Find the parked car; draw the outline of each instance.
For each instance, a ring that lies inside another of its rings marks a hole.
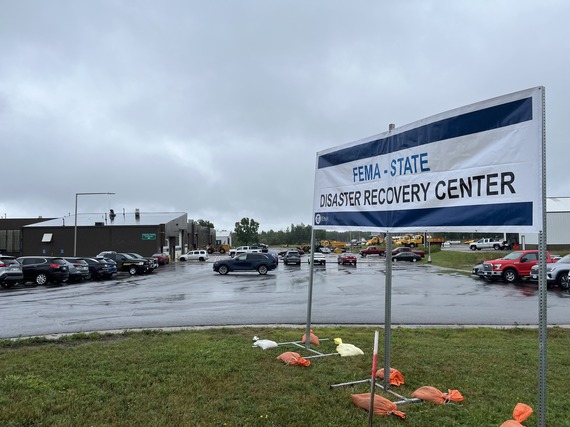
[[[164,253],[156,253],[152,255],[157,261],[158,265],[164,265],[169,264],[169,258],[168,254]]]
[[[127,254],[136,259],[146,259],[149,263],[149,268],[147,272],[149,273],[151,272],[158,267],[158,261],[153,257],[145,257],[137,253],[127,253]]]
[[[68,279],[68,283],[77,283],[83,280],[83,276],[81,270],[80,272],[76,266],[72,263],[66,259],[63,259],[66,264],[67,264],[69,275]]]
[[[478,276],[476,277],[482,278],[483,276],[483,264],[482,262],[472,267],[472,274]]]
[[[180,256],[180,261],[192,261],[190,260],[206,261],[209,259],[209,255],[207,251],[205,250],[194,250]]]
[[[111,278],[117,271],[116,263],[111,260],[91,258],[81,258],[87,263],[89,271],[89,280],[97,280],[102,279]]]
[[[288,250],[285,254],[283,258],[283,261],[285,265],[291,264],[300,265],[301,263],[301,255],[298,250]]]
[[[425,256],[425,252],[421,250],[415,249],[408,247],[402,246],[404,247],[398,247],[392,250],[392,255],[395,255],[404,252],[410,252],[414,253],[418,255],[422,258]]]
[[[313,255],[314,260],[313,258],[314,265],[321,265],[326,266],[326,257],[323,253],[317,252],[316,251]],[[309,265],[311,261],[311,257],[309,255],[308,260]]]
[[[44,285],[50,283],[54,283],[61,284],[69,280],[69,270],[67,264],[63,258],[59,257],[28,256],[16,258],[23,268],[23,283],[31,281],[34,282],[38,285]]]
[[[401,252],[394,255],[392,255],[392,261],[396,262],[401,261],[403,261],[416,262],[421,260],[421,256],[419,254],[412,252]]]
[[[277,253],[275,252],[268,251],[268,252],[264,254],[268,255],[271,259],[272,258],[276,267],[279,263],[279,258]]]
[[[353,264],[355,267],[357,263],[357,259],[355,255],[350,253],[342,253],[338,255],[337,259],[337,263],[340,265],[349,264]]]
[[[244,253],[237,255],[233,258],[224,258],[213,263],[213,270],[223,275],[233,271],[257,271],[259,274],[264,275],[269,271],[274,269],[278,266],[271,257],[263,253]]]
[[[489,280],[494,281],[501,279],[508,283],[513,283],[523,279],[530,278],[532,267],[538,263],[539,254],[537,250],[520,250],[512,252],[501,258],[494,260],[488,260],[483,263],[483,269],[482,273],[485,278]],[[553,262],[548,251],[546,253],[546,262],[551,263]]]
[[[10,288],[19,282],[23,280],[23,273],[22,266],[15,258],[10,256],[0,255],[0,285],[4,288]]]
[[[91,276],[89,270],[89,266],[87,262],[83,258],[71,257],[65,257],[64,259],[70,263],[71,263],[76,272],[72,274],[72,270],[70,267],[70,275],[69,282],[77,281],[78,282],[84,280],[90,280]]]
[[[144,274],[150,271],[150,264],[148,260],[144,258],[134,258],[130,255],[126,253],[108,252],[101,252],[96,258],[110,259],[114,261],[117,265],[117,271],[127,271],[131,275],[140,274]]]
[[[546,277],[548,285],[556,285],[563,289],[570,289],[570,283],[568,278],[568,274],[570,270],[570,254],[563,257],[557,261],[546,264]],[[530,276],[530,281],[538,281],[539,269],[539,264],[535,264],[531,269]]]

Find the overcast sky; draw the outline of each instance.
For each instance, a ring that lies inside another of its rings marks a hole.
[[[570,90],[570,2],[563,0],[497,0],[313,1],[228,0],[222,1],[166,0],[0,0],[0,216],[5,217],[60,217],[73,214],[77,192],[115,192],[113,196],[79,196],[78,212],[134,211],[187,212],[189,218],[210,220],[218,229],[231,229],[243,216],[255,219],[263,230],[284,230],[292,224],[311,224],[316,152],[387,131],[390,122],[400,126],[455,108],[535,86],[546,86],[547,164],[547,196],[570,196],[568,173],[570,162],[567,137]]]

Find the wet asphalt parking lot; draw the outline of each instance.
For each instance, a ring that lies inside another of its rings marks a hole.
[[[283,265],[281,259],[278,269],[262,276],[257,273],[232,273],[222,276],[212,271],[213,255],[208,262],[178,262],[160,267],[150,275],[136,276],[120,273],[112,280],[55,286],[19,285],[11,289],[0,289],[0,313],[3,320],[0,338],[125,329],[204,326],[281,324],[304,325],[307,319],[307,304],[310,269],[304,254],[301,266]],[[514,285],[497,282],[488,282],[463,273],[446,270],[423,263],[394,263],[392,285],[392,325],[538,325],[538,292],[536,283],[524,282]],[[358,258],[357,266],[337,266],[335,255],[328,255],[326,268],[315,266],[313,280],[312,324],[349,324],[380,325],[384,323],[385,285],[385,259],[376,257]],[[548,288],[548,325],[570,325],[570,293],[556,288]]]

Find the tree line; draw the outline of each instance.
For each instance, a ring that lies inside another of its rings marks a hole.
[[[270,246],[289,245],[309,245],[311,240],[312,226],[303,224],[292,224],[284,230],[279,230],[259,231],[260,224],[253,219],[246,217],[235,223],[234,230],[232,233],[232,241],[234,246],[249,245],[256,243],[263,243]],[[362,239],[369,240],[372,235],[379,234],[368,231],[343,231],[315,230],[315,241],[325,240],[348,242],[354,240],[361,241]],[[462,241],[469,239],[484,237],[487,233],[467,233],[455,232],[453,233],[433,233],[432,236],[443,237],[447,240],[453,240]],[[215,228],[212,222],[204,220],[197,220],[200,225],[211,228]]]

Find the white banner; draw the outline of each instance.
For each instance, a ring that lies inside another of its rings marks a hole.
[[[412,232],[424,230],[435,231],[497,232],[537,232],[542,229],[543,131],[543,111],[544,87],[537,87],[477,103],[444,113],[365,139],[317,153],[315,181],[313,226],[317,229],[326,229]]]

